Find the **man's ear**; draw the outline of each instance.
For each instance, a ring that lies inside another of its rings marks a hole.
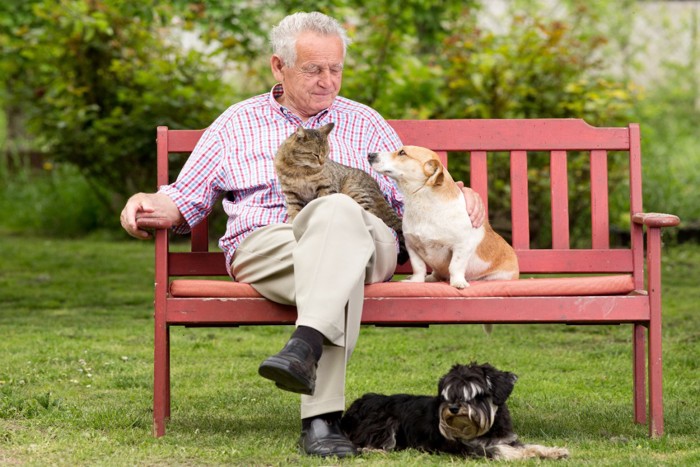
[[[270,64],[272,72],[274,77],[277,82],[283,82],[284,76],[282,70],[284,66],[283,60],[277,54],[273,54],[270,59]]]
[[[425,174],[428,178],[425,185],[432,186],[439,186],[443,184],[444,180],[444,176],[442,164],[435,160],[431,159],[423,165],[423,169]]]

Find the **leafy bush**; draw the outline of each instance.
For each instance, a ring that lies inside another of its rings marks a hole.
[[[606,78],[601,48],[605,43],[603,36],[581,37],[588,32],[576,30],[571,22],[547,19],[532,13],[513,16],[510,28],[504,34],[475,28],[469,23],[448,39],[444,51],[444,81],[451,99],[439,101],[432,116],[444,118],[581,118],[596,126],[625,125],[630,121],[635,93],[624,83]],[[590,204],[588,198],[577,195],[589,185],[589,158],[571,153],[567,164],[570,175],[569,206],[573,238],[590,238]],[[489,189],[489,209],[494,222],[500,231],[509,231],[510,213],[509,158],[502,154],[489,157],[490,172],[494,174]],[[546,154],[531,154],[529,169],[529,196],[533,205],[546,206],[549,202],[549,160]],[[546,209],[530,212],[531,235],[533,247],[548,245],[551,240],[551,219]],[[625,179],[626,164],[619,158],[611,158],[609,164],[611,187]],[[469,180],[468,158],[451,159],[450,170],[457,179]],[[627,222],[629,205],[626,200],[613,198],[612,220]]]
[[[697,229],[700,225],[700,206],[697,201],[697,188],[700,184],[700,152],[697,148],[698,142],[698,129],[697,124],[700,120],[700,97],[694,81],[698,78],[692,71],[692,65],[668,64],[662,77],[645,99],[639,102],[636,109],[640,120],[644,123],[642,128],[644,167],[644,189],[646,209],[672,213],[680,216],[684,225]]]
[[[35,172],[27,164],[17,168],[18,162],[10,164],[5,159],[0,166],[0,227],[11,232],[31,233],[59,237],[79,237],[102,226],[116,224],[116,220],[106,218],[112,214],[105,209],[94,188],[82,173],[75,166],[68,164],[53,165],[47,162],[40,172]]]
[[[671,77],[669,86],[631,114],[632,104],[640,97],[625,79],[610,79],[607,73],[611,43],[624,55],[623,67],[634,61],[629,16],[636,4],[635,0],[593,2],[562,0],[553,3],[536,0],[508,1],[499,32],[479,27],[483,0],[428,2],[421,0],[367,2],[356,0],[286,0],[278,3],[217,0],[203,2],[148,0],[129,2],[121,0],[28,0],[21,2],[0,2],[0,72],[12,148],[41,150],[58,167],[67,161],[71,171],[80,168],[111,212],[121,209],[124,195],[154,188],[155,168],[154,127],[163,123],[175,128],[205,127],[228,105],[250,95],[268,90],[270,85],[267,32],[285,13],[318,10],[342,20],[353,40],[344,77],[342,94],[377,108],[386,118],[499,118],[580,117],[594,125],[619,125],[642,118],[645,158],[645,193],[654,207],[700,218],[687,190],[698,183],[694,178],[694,129],[689,122],[697,121],[697,109],[688,108],[687,123],[677,112],[687,108],[683,99],[697,100],[697,94],[676,95],[675,81],[690,82],[697,75],[690,70]],[[589,179],[584,157],[571,162],[570,205],[575,236],[586,233],[589,208],[575,190]],[[490,214],[507,229],[509,215],[507,166],[495,161],[497,175],[490,188]],[[539,182],[548,176],[546,159],[537,155],[531,170],[531,198],[540,204],[549,195]],[[548,243],[548,213],[537,212],[531,220],[535,242]],[[180,29],[198,31],[208,53],[184,47],[177,34]],[[612,223],[626,228],[627,200],[613,196]],[[468,165],[456,156],[449,167],[456,177],[468,181]],[[614,186],[625,167],[614,162],[610,185]],[[235,72],[224,80],[224,66],[213,61],[234,64]]]
[[[81,169],[91,179],[118,197],[112,203],[115,209],[121,207],[123,196],[141,190],[152,190],[155,186],[155,126],[165,124],[174,127],[201,127],[207,125],[227,104],[221,102],[229,89],[223,82],[220,70],[201,52],[185,48],[172,37],[167,26],[172,12],[159,1],[127,2],[115,0],[42,0],[32,2],[30,27],[15,23],[10,35],[2,36],[7,45],[3,68],[9,73],[6,83],[22,76],[22,84],[7,84],[13,88],[9,104],[20,107],[35,140],[33,144],[57,162],[68,162]]]

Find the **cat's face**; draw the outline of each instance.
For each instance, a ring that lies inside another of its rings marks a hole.
[[[306,129],[300,126],[296,132],[288,138],[288,152],[287,163],[299,166],[320,166],[324,164],[330,151],[328,140],[328,135],[335,125],[332,122],[318,129]]]

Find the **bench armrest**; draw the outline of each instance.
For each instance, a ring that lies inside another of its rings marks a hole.
[[[680,221],[679,217],[671,214],[657,213],[637,213],[632,216],[633,223],[644,225],[648,227],[671,227],[679,225]]]
[[[143,217],[138,219],[137,220],[137,226],[141,229],[168,229],[172,227],[172,223],[169,219],[162,217],[151,218],[149,217]]]

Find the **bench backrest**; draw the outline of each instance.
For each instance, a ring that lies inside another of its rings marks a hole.
[[[489,154],[498,153],[510,158],[510,196],[512,231],[512,243],[517,252],[522,273],[633,273],[637,288],[643,285],[643,235],[641,227],[630,222],[630,248],[610,248],[610,242],[608,157],[623,154],[628,158],[630,215],[642,211],[640,134],[638,124],[631,124],[627,127],[603,128],[592,127],[580,119],[473,120],[389,120],[404,144],[428,147],[437,152],[445,163],[449,153],[469,154],[470,178],[469,185],[480,194],[488,209],[488,193],[489,181],[487,161]],[[590,247],[572,249],[570,240],[569,189],[568,157],[573,153],[586,155],[590,169],[589,192],[591,211],[591,232]],[[168,252],[167,234],[157,237],[157,250],[169,258],[169,275],[226,275],[222,252],[209,252],[209,233],[206,221],[192,230],[191,252]],[[157,143],[158,157],[158,185],[169,184],[168,163],[170,154],[191,152],[204,130],[172,130],[159,126]],[[549,180],[538,180],[538,184],[547,183],[551,200],[550,206],[529,206],[529,160],[533,153],[549,155]],[[530,209],[549,209],[551,213],[551,247],[533,249],[530,245]]]

